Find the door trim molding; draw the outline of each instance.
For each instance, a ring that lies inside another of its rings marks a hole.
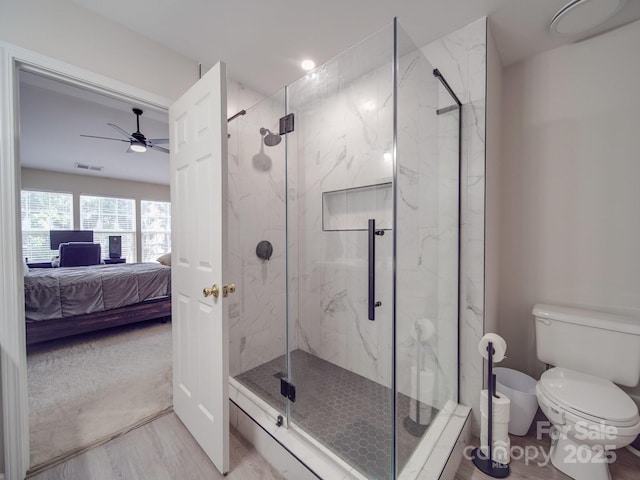
[[[2,386],[2,413],[5,478],[24,478],[29,465],[29,442],[24,297],[23,270],[21,256],[21,235],[19,211],[20,203],[19,122],[19,90],[18,69],[24,69],[114,97],[152,108],[167,111],[172,102],[168,99],[119,81],[20,47],[0,41],[0,103],[3,107],[0,113],[0,214],[0,315],[0,371]]]

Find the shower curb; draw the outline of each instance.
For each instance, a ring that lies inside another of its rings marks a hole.
[[[367,480],[364,476],[311,437],[294,426],[287,428],[278,427],[277,424],[280,413],[231,377],[229,381],[230,413],[230,422],[246,440],[253,444],[257,451],[285,477],[298,480],[315,479],[348,480],[346,479]],[[427,434],[420,444],[423,448],[428,448],[429,452],[425,455],[417,453],[411,458],[399,476],[399,480],[437,480],[453,480],[461,460],[464,447],[469,443],[470,437],[469,407],[452,404],[449,413],[441,422],[440,428],[433,429],[431,436]]]

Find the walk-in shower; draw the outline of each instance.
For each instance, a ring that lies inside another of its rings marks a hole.
[[[235,382],[275,408],[282,417],[282,428],[299,428],[367,478],[397,478],[415,454],[426,431],[458,401],[458,310],[460,105],[432,66],[396,22],[251,108],[229,125],[229,269],[239,288],[230,305],[230,373]],[[263,253],[266,243],[270,246],[268,260]]]

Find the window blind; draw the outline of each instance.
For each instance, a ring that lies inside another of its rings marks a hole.
[[[73,194],[67,193],[21,190],[22,255],[30,262],[38,262],[51,261],[53,256],[57,255],[57,251],[50,250],[49,231],[53,229],[62,230],[73,230]]]
[[[142,259],[143,262],[154,262],[160,256],[171,251],[171,204],[167,202],[141,200],[141,225]]]

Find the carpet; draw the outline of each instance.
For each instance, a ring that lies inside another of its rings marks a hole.
[[[153,321],[48,342],[30,347],[27,355],[30,443],[30,463],[32,467],[46,463],[96,443],[169,408],[172,404],[172,356],[171,323],[162,324]]]

